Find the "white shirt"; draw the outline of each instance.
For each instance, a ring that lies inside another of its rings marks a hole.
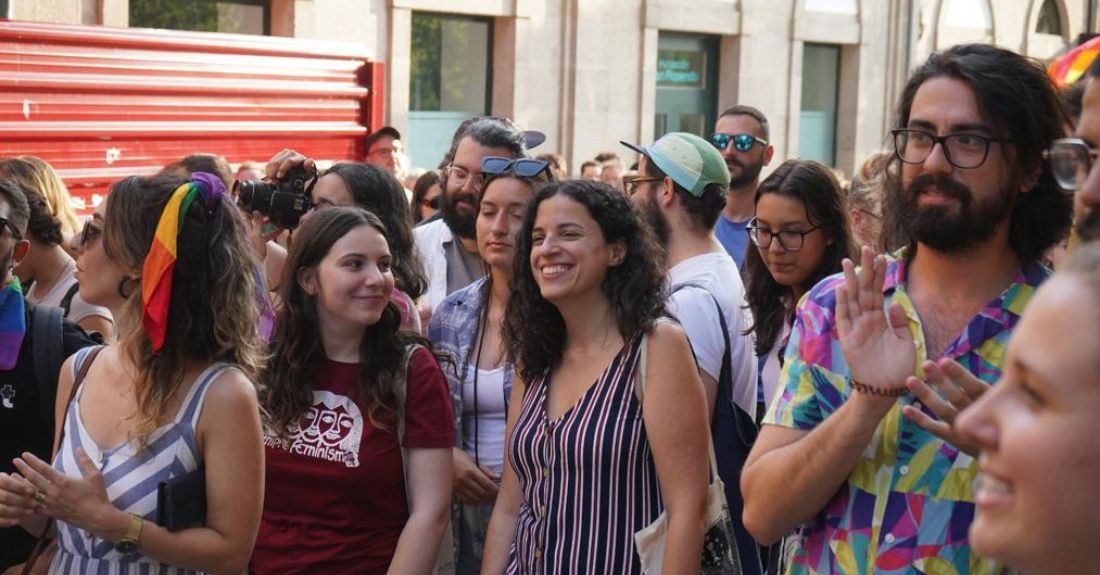
[[[426,292],[421,296],[422,300],[427,302],[433,312],[447,295],[447,265],[444,244],[453,241],[453,233],[441,218],[431,222],[413,228],[414,243],[428,283]]]
[[[33,295],[33,289],[26,296],[26,300],[37,305],[61,308],[63,299],[71,287],[78,283],[75,277],[75,267],[67,269],[44,297],[38,298]],[[89,317],[98,316],[113,322],[112,314],[109,309],[87,303],[77,291],[70,301],[69,311],[66,319],[75,323],[79,322]]]
[[[472,456],[477,455],[480,464],[499,476],[503,470],[503,456],[506,434],[506,413],[507,409],[504,386],[505,369],[501,367],[490,370],[479,369],[473,365],[469,365],[462,385],[463,403],[463,449]],[[475,404],[474,381],[476,372],[477,400]],[[476,404],[476,425],[475,422],[475,406]]]
[[[745,302],[745,290],[735,261],[726,252],[712,252],[684,260],[669,270],[669,281],[673,290],[681,284],[698,285],[715,297],[708,296],[698,289],[684,288],[672,294],[668,302],[669,311],[679,320],[694,350],[700,369],[715,380],[719,379],[726,343],[723,339],[721,325],[716,315],[715,298],[725,317],[730,339],[733,401],[747,413],[755,418],[757,394],[757,368],[753,351],[754,345],[751,335],[742,335],[749,323]]]

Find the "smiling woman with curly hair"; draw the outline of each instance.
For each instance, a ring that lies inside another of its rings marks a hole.
[[[665,314],[664,270],[659,267],[658,247],[625,196],[602,183],[569,181],[549,185],[531,201],[516,246],[512,292],[506,314],[505,339],[518,366],[508,413],[508,437],[503,481],[491,522],[484,557],[485,573],[577,572],[641,573],[633,536],[667,510],[669,524],[664,566],[665,572],[699,572],[707,478],[707,422],[705,397],[685,335],[674,323],[659,321]],[[644,395],[635,385],[643,373],[647,380]],[[648,369],[639,375],[639,366],[648,362]]]

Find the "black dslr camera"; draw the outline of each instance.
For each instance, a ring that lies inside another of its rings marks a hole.
[[[286,173],[282,179],[273,182],[261,181],[242,181],[234,183],[234,190],[238,195],[237,205],[248,212],[257,211],[264,215],[275,225],[285,229],[291,230],[297,227],[302,216],[310,210],[313,205],[310,194],[317,177],[315,173],[310,173],[301,167],[296,167]]]

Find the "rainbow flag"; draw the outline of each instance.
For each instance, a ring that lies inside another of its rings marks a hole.
[[[1051,62],[1047,68],[1047,74],[1060,90],[1074,83],[1086,73],[1089,67],[1100,52],[1100,35],[1079,45]]]
[[[177,239],[188,209],[198,194],[197,185],[190,182],[180,186],[174,191],[161,215],[149,253],[144,261],[142,281],[143,316],[143,326],[152,344],[152,349],[157,352],[163,345],[166,334],[171,293],[173,270],[177,257]]]

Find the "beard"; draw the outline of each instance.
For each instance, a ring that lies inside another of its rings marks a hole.
[[[1096,211],[1089,209],[1074,219],[1073,227],[1082,242],[1092,242],[1100,239],[1100,211]]]
[[[914,178],[895,201],[904,203],[892,210],[895,225],[904,232],[910,243],[919,242],[936,251],[947,254],[955,254],[967,251],[991,239],[1001,224],[1010,218],[1016,200],[1010,189],[1005,188],[993,197],[983,200],[976,200],[967,186],[946,176],[926,174]],[[921,194],[933,190],[957,201],[958,206],[944,205],[921,206],[919,202]]]
[[[476,228],[477,210],[479,203],[477,194],[459,190],[448,194],[445,189],[440,195],[440,208],[441,218],[454,234],[463,239],[476,239]],[[459,201],[469,202],[474,208],[472,213],[464,213],[460,211],[457,205]]]
[[[669,225],[667,220],[660,210],[655,195],[651,193],[648,197],[644,207],[642,211],[646,220],[653,231],[657,240],[662,246],[667,247],[670,235]]]
[[[762,156],[760,161],[754,163],[746,164],[734,157],[730,157],[725,160],[731,175],[734,171],[734,168],[740,168],[740,175],[735,178],[731,178],[730,189],[742,188],[756,181],[763,167]]]

